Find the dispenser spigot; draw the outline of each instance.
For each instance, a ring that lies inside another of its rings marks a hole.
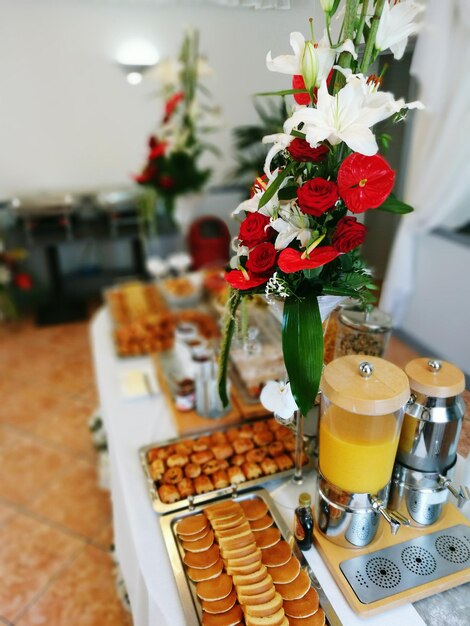
[[[462,508],[470,499],[470,488],[464,485],[457,486],[452,483],[449,479],[444,476],[440,475],[438,481],[440,485],[448,489],[457,500],[457,504],[458,508]]]
[[[392,535],[396,535],[401,525],[402,526],[410,526],[410,521],[404,516],[398,512],[394,510],[390,510],[386,508],[385,502],[374,496],[369,496],[370,501],[374,510],[382,515],[382,516],[387,522],[389,524]]]

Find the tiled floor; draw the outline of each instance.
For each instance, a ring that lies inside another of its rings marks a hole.
[[[0,327],[0,624],[26,626],[131,626],[131,620],[116,595],[112,561],[107,551],[112,539],[110,496],[97,486],[96,458],[88,429],[88,420],[98,403],[94,382],[87,324],[76,324],[38,329],[28,322],[15,327]]]
[[[38,329],[28,322],[14,328],[0,326],[0,624],[23,626],[131,626],[131,620],[116,596],[112,565],[107,549],[113,538],[109,495],[97,487],[95,452],[91,443],[87,422],[98,403],[94,384],[87,323]],[[417,354],[397,340],[392,340],[387,358],[402,366]],[[468,411],[460,451],[467,456],[470,445],[470,415]]]

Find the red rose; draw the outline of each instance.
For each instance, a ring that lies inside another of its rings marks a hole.
[[[25,273],[19,273],[14,276],[14,277],[13,281],[16,287],[17,287],[22,290],[28,290],[32,288],[32,281],[31,276]]]
[[[299,138],[295,138],[288,147],[288,150],[294,160],[301,162],[320,162],[324,160],[329,151],[328,147],[322,144],[315,148],[311,148],[306,140]]]
[[[311,100],[310,96],[306,89],[305,83],[302,75],[293,75],[292,82],[292,89],[302,89],[306,90],[306,93],[302,93],[294,94],[294,98],[297,103],[301,105],[306,105],[310,104]]]
[[[384,158],[378,154],[371,156],[366,156],[359,153],[354,153],[345,158],[339,169],[337,178],[339,193],[349,210],[354,213],[361,213],[369,209],[379,207],[391,193],[395,179],[395,173]]]
[[[292,248],[286,248],[280,253],[278,261],[279,268],[285,273],[292,273],[306,269],[314,269],[323,265],[335,259],[339,254],[339,252],[331,246],[323,246],[314,249],[308,256],[303,257],[303,253]]]
[[[270,233],[267,232],[267,228],[269,224],[269,218],[257,212],[255,213],[249,213],[240,226],[239,239],[242,243],[250,247],[266,241],[269,237]]]
[[[247,269],[255,274],[270,274],[276,260],[276,251],[274,245],[271,243],[262,243],[253,248],[249,253],[249,257],[246,266]]]
[[[254,288],[263,284],[268,281],[268,276],[251,276],[246,270],[242,272],[241,270],[232,270],[225,275],[225,279],[234,289],[243,290]]]
[[[297,190],[298,202],[301,209],[304,213],[318,217],[333,206],[339,198],[337,186],[334,182],[326,180],[320,177],[317,177],[308,181]]]
[[[145,184],[150,183],[157,173],[157,169],[152,163],[148,163],[145,167],[143,171],[138,175],[134,175],[133,178],[135,182],[141,184]]]
[[[346,253],[362,244],[365,238],[367,230],[365,226],[357,221],[355,217],[347,216],[339,220],[335,231],[332,240],[333,247],[339,252]]]

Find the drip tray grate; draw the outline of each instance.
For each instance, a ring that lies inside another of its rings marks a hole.
[[[396,545],[344,561],[340,563],[340,570],[361,603],[368,604],[464,570],[470,567],[470,534],[468,526],[461,524],[412,539]]]

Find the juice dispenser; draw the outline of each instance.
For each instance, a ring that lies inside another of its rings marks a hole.
[[[457,447],[465,410],[464,403],[460,395],[466,386],[463,372],[453,365],[444,361],[424,358],[411,360],[405,368],[411,386],[411,399],[406,408],[392,481],[390,500],[391,504],[409,517],[413,526],[427,526],[437,521],[450,492],[457,498],[458,505],[462,506],[470,497],[469,487],[453,485],[452,481],[457,455]]]
[[[325,367],[321,384],[322,399],[319,438],[319,479],[315,510],[317,527],[329,540],[346,547],[363,547],[372,541],[377,531],[380,514],[388,522],[393,533],[397,532],[400,524],[408,524],[408,520],[402,515],[386,508],[390,483],[405,407],[410,395],[408,380],[404,372],[394,365],[378,357],[366,357],[362,355],[349,355],[335,360]]]

